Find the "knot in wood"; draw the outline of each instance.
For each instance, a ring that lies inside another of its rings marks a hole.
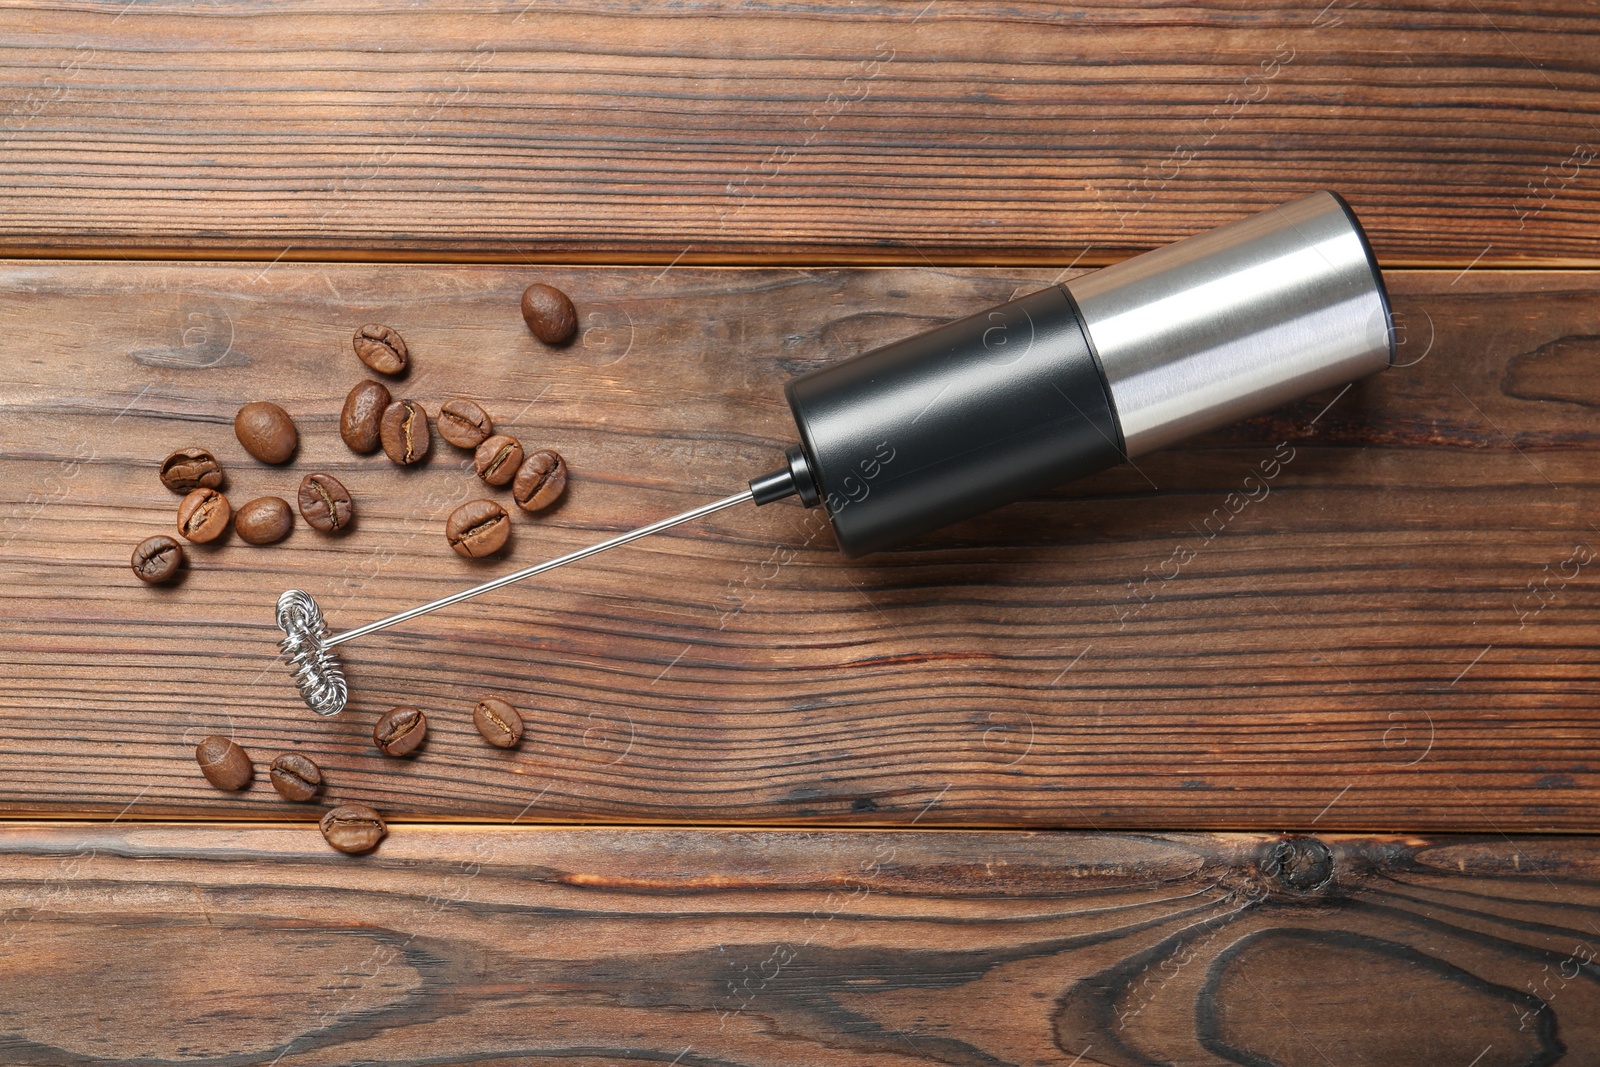
[[[1262,880],[1270,889],[1294,895],[1312,894],[1329,888],[1332,884],[1334,869],[1334,859],[1331,851],[1325,843],[1314,837],[1296,836],[1286,838],[1275,843],[1266,851],[1259,868]]]

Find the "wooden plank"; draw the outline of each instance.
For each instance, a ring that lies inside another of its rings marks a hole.
[[[724,495],[773,464],[792,432],[779,387],[784,378],[1049,283],[1052,271],[639,269],[8,263],[0,271],[6,343],[0,356],[0,519],[6,565],[0,623],[0,810],[14,814],[296,818],[263,781],[243,795],[217,793],[196,772],[191,749],[211,733],[231,734],[262,760],[293,746],[321,760],[337,791],[406,817],[560,820],[1353,829],[1583,829],[1597,825],[1596,614],[1595,305],[1600,275],[1538,272],[1393,274],[1406,366],[930,537],[903,551],[846,562],[818,517],[794,503],[734,510],[346,646],[352,710],[324,721],[299,704],[277,655],[271,606],[284,587],[310,589],[341,630]],[[575,473],[566,503],[551,515],[520,516],[505,560],[466,561],[447,550],[442,521],[457,503],[485,494],[462,453],[445,445],[419,470],[348,452],[335,428],[344,392],[365,373],[348,348],[355,325],[391,323],[410,340],[416,367],[401,391],[433,409],[449,395],[476,396],[523,441],[563,451]],[[330,540],[302,526],[282,545],[197,547],[180,586],[144,588],[126,566],[133,543],[172,526],[176,500],[154,477],[161,457],[189,444],[212,448],[229,468],[232,499],[292,493],[303,473],[326,468],[351,487],[359,514],[350,535]],[[286,405],[303,432],[299,458],[285,469],[250,461],[230,434],[236,407],[266,397]],[[570,348],[545,348],[521,324],[516,297],[536,277],[560,284],[576,298],[584,333]],[[435,725],[420,758],[396,762],[372,748],[372,718],[399,702],[424,706]],[[530,733],[519,751],[490,750],[469,724],[472,704],[491,693],[524,709]]]
[[[198,11],[184,2],[65,1],[9,4],[0,15],[0,250],[55,256],[63,249],[148,254],[441,257],[725,261],[731,256],[854,257],[921,265],[925,257],[1094,264],[1186,235],[1324,186],[1348,194],[1389,264],[1600,263],[1600,189],[1595,170],[1600,15],[1586,0],[1420,0],[1394,9],[1350,0],[1166,5],[1088,4],[709,0],[684,4],[501,2],[325,5],[234,0]]]
[[[397,1062],[734,1065],[757,1067],[947,1064],[1046,1065],[1399,1063],[1446,1067],[1590,1062],[1600,1036],[1599,844],[1592,838],[1400,838],[1014,833],[754,833],[398,827],[371,858],[332,854],[310,828],[0,823],[0,1048],[9,1064],[57,1064],[98,1059],[259,1063]]]

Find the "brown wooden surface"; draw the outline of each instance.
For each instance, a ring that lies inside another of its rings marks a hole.
[[[1600,262],[1596,95],[1600,88],[1600,15],[1587,0],[1424,0],[1399,6],[1323,0],[1267,4],[1230,0],[1194,4],[894,2],[549,3],[306,4],[243,0],[215,3],[78,1],[5,5],[0,29],[0,249],[58,256],[64,249],[274,256],[585,257],[609,262],[756,255],[923,263],[922,256],[1112,260],[1324,186],[1344,191],[1364,218],[1386,263]]]
[[[0,823],[0,1055],[8,1065],[103,1062],[313,1065],[334,1063],[665,1064],[729,1067],[915,1065],[1384,1064],[1449,1067],[1595,1063],[1600,1034],[1599,847],[1593,838],[1309,838],[988,833],[736,833],[402,827],[369,859],[330,854],[312,830],[223,826]]]
[[[1406,334],[1400,368],[930,537],[908,550],[848,562],[815,516],[793,503],[732,511],[345,646],[352,710],[324,721],[300,705],[276,656],[273,600],[287,586],[311,590],[341,630],[720,496],[774,464],[791,431],[779,388],[785,377],[1050,282],[1048,271],[660,269],[15,263],[5,266],[0,485],[7,580],[0,593],[0,807],[13,814],[310,819],[260,782],[244,796],[215,792],[196,771],[191,748],[208,733],[231,734],[263,761],[292,746],[323,762],[337,793],[407,818],[1206,828],[1591,829],[1597,822],[1595,430],[1596,274],[1397,272],[1390,279]],[[397,391],[434,409],[449,395],[476,396],[523,441],[564,452],[574,473],[568,499],[548,517],[520,516],[505,559],[468,562],[449,552],[442,530],[449,509],[486,491],[448,445],[420,470],[350,453],[336,435],[342,396],[365,372],[347,346],[355,325],[389,322],[411,343],[415,371]],[[355,530],[335,541],[302,526],[281,546],[197,546],[181,586],[142,587],[126,567],[132,544],[171,525],[177,499],[154,476],[161,457],[188,444],[212,448],[230,470],[232,499],[291,492],[304,472],[325,468],[347,483],[357,503]],[[299,458],[279,470],[250,461],[230,434],[236,407],[266,397],[286,405],[303,431]],[[556,282],[576,298],[585,332],[571,348],[546,349],[520,323],[516,295],[535,277]],[[424,706],[435,726],[420,758],[395,762],[372,748],[373,717],[397,702]],[[472,730],[469,710],[486,693],[523,708],[530,732],[518,752],[493,751]]]
[[[1599,15],[1584,0],[1141,4],[840,2],[310,3],[18,2],[0,6],[0,256],[0,312],[0,1063],[778,1065],[1425,1065],[1600,1064],[1600,838],[1527,832],[1599,829],[1595,566],[1600,274],[1489,269],[1600,266]],[[929,538],[905,553],[848,562],[797,505],[739,510],[348,647],[354,709],[328,722],[299,706],[275,661],[271,602],[288,583],[314,590],[342,628],[724,494],[774,462],[789,433],[779,385],[787,376],[1320,187],[1348,195],[1389,271],[1404,332],[1400,368]],[[519,523],[507,558],[474,565],[445,549],[443,515],[481,490],[449,447],[411,473],[342,448],[336,412],[358,371],[347,336],[372,318],[402,329],[418,365],[398,396],[476,396],[526,441],[564,450],[576,473],[563,508]],[[192,443],[220,452],[236,503],[328,468],[351,484],[360,517],[349,538],[201,549],[181,586],[145,590],[125,566],[133,541],[169,526],[176,502],[153,477],[166,452]],[[329,792],[310,808],[205,786],[189,753],[215,731],[267,758],[291,746],[323,762]],[[276,471],[247,460],[228,430],[239,403],[279,399],[305,434],[298,462]],[[578,299],[581,339],[557,351],[529,339],[515,297],[533,279],[557,282]],[[333,854],[308,821],[354,799],[401,819],[374,856]],[[371,718],[401,699],[427,707],[434,735],[413,762],[375,754]],[[472,701],[506,695],[529,715],[522,749],[493,751],[469,727]],[[529,828],[559,821],[676,824],[663,828]],[[491,260],[511,266],[380,266],[395,261]]]

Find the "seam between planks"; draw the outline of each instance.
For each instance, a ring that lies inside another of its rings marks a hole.
[[[1011,826],[948,824],[932,825],[835,823],[622,822],[570,821],[458,821],[385,819],[386,825],[411,830],[472,832],[510,830],[521,832],[623,831],[811,834],[824,833],[899,834],[937,834],[1147,836],[1188,834],[1203,835],[1241,835],[1256,838],[1299,836],[1326,838],[1373,837],[1429,837],[1569,838],[1585,840],[1600,837],[1600,828],[1579,830],[1518,827],[1506,833],[1489,824],[1456,826],[1446,830],[1416,831],[1393,827],[1346,827],[1318,832],[1313,826],[1286,825],[1270,829],[1242,825],[1195,827],[1179,824],[1161,826],[1104,824],[1092,826]],[[0,826],[29,826],[104,828],[111,825],[197,829],[282,830],[316,830],[317,819],[196,819],[103,817],[87,813],[67,815],[0,815]]]
[[[274,254],[270,248],[233,248],[0,245],[0,259],[69,262],[210,262],[437,266],[480,265],[559,267],[644,267],[663,266],[799,268],[912,267],[983,268],[987,267],[1100,268],[1143,254],[1141,249],[1114,254],[1069,256],[1066,252],[1000,252],[988,255],[913,249],[913,254],[834,250],[814,254],[653,252],[559,252],[453,253],[436,250],[312,249],[297,253],[292,247]],[[1600,257],[1462,257],[1379,258],[1384,271],[1453,270],[1543,272],[1600,270]]]

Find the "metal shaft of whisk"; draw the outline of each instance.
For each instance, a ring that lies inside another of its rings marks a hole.
[[[739,504],[755,499],[753,491],[747,488],[735,494],[544,562],[359,627],[326,637],[321,642],[322,648],[328,648],[398,624],[607,550]]]

